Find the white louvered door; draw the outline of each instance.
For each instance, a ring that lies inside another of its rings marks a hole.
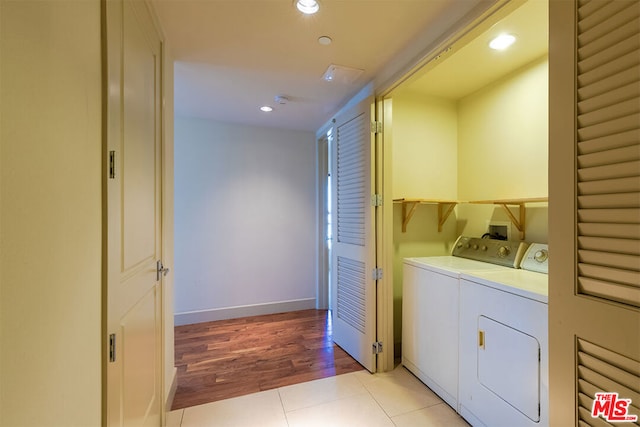
[[[333,211],[332,232],[333,237],[331,282],[332,290],[332,320],[334,341],[372,373],[375,369],[375,356],[372,350],[372,345],[376,337],[376,281],[373,276],[375,265],[375,209],[370,202],[374,186],[373,136],[370,130],[372,101],[368,99],[336,118],[334,145],[332,151],[332,200]]]
[[[550,425],[606,426],[605,418],[623,415],[606,411],[593,418],[592,411],[596,392],[618,393],[620,399],[632,399],[625,416],[640,416],[640,3],[636,0],[551,0],[550,10],[550,183],[549,211],[550,285],[549,309],[550,313]],[[640,425],[637,421],[625,425]]]

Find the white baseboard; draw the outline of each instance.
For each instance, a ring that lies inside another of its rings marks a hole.
[[[177,388],[178,384],[177,379],[177,368],[175,367],[174,366],[171,380],[171,384],[165,401],[165,412],[170,412]]]
[[[214,309],[197,311],[178,313],[174,314],[174,322],[175,326],[221,320],[260,315],[302,310],[313,309],[317,306],[315,298],[304,299],[293,300],[243,306],[229,307]]]

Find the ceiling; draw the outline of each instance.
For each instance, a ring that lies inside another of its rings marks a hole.
[[[316,131],[344,104],[402,52],[411,47],[411,42],[425,36],[429,29],[439,29],[438,36],[475,7],[489,1],[480,0],[319,0],[320,10],[316,15],[303,15],[295,7],[293,0],[152,0],[175,61],[175,112],[177,116],[199,117],[228,122],[299,130]],[[327,82],[321,78],[331,64],[364,70],[354,82]],[[278,95],[289,97],[287,105],[276,104],[273,98]],[[333,42],[329,46],[317,42],[320,36],[330,36]],[[264,114],[258,108],[263,105],[271,105],[275,110]]]
[[[548,52],[548,2],[539,0],[530,0],[497,22],[487,22],[479,35],[461,46],[456,46],[448,56],[444,57],[434,66],[418,74],[401,86],[400,90],[418,92],[428,95],[457,100],[474,92],[528,64],[545,56]],[[489,49],[489,41],[501,34],[511,34],[516,36],[516,42],[503,52]]]

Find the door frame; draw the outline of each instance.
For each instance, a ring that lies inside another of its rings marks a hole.
[[[392,123],[391,93],[402,84],[410,80],[419,72],[435,66],[435,61],[453,53],[452,46],[475,38],[485,29],[481,26],[490,18],[496,19],[512,12],[527,0],[497,0],[489,6],[480,6],[472,11],[431,44],[425,47],[421,55],[402,67],[396,69],[387,80],[371,82],[366,86],[335,114],[339,115],[361,100],[363,96],[375,95],[375,115],[372,119],[382,123],[383,132],[376,134],[375,191],[383,197],[382,209],[378,209],[376,215],[376,256],[378,267],[383,269],[383,275],[377,284],[377,340],[384,342],[384,350],[377,358],[377,371],[381,372],[393,370],[395,366],[394,331],[393,237],[392,172],[391,163],[392,141],[391,133]],[[318,141],[332,124],[327,122],[315,135]],[[318,265],[321,265],[322,252],[318,251]],[[318,187],[318,194],[322,190]],[[319,155],[316,160],[320,162]]]
[[[408,64],[396,78],[386,83],[376,90],[376,120],[381,122],[383,131],[376,136],[376,190],[382,192],[384,201],[380,215],[376,220],[376,249],[378,264],[384,271],[383,277],[378,284],[378,316],[377,323],[379,338],[389,343],[381,357],[378,357],[378,370],[383,371],[393,370],[395,363],[395,356],[400,350],[400,344],[395,349],[394,328],[394,249],[393,245],[394,239],[393,233],[392,154],[393,141],[392,98],[393,92],[402,85],[411,81],[438,64],[444,58],[448,57],[486,30],[488,24],[509,14],[523,4],[527,0],[496,0],[494,4],[455,26],[437,40],[433,45],[429,46],[425,54],[413,63]]]
[[[317,215],[316,223],[317,229],[317,244],[318,258],[316,264],[316,309],[321,310],[330,308],[329,292],[330,281],[329,270],[329,264],[326,235],[327,235],[327,194],[328,188],[326,179],[329,172],[329,141],[327,135],[332,126],[328,126],[316,139],[316,153],[317,165],[316,169],[317,173],[316,179]]]

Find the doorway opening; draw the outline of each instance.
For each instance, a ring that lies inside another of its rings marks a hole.
[[[318,246],[319,254],[316,305],[316,308],[329,310],[331,312],[332,304],[331,275],[331,254],[333,233],[332,228],[332,217],[331,164],[332,148],[334,132],[332,126],[318,139],[317,144],[318,166],[318,202]]]
[[[327,160],[326,183],[325,199],[326,203],[326,213],[324,217],[326,219],[325,234],[325,244],[326,252],[325,256],[327,260],[326,277],[326,283],[329,313],[332,309],[332,290],[331,277],[332,265],[331,261],[332,235],[332,193],[331,188],[332,152],[333,132],[333,128],[330,128],[327,132],[326,136],[327,142]]]

